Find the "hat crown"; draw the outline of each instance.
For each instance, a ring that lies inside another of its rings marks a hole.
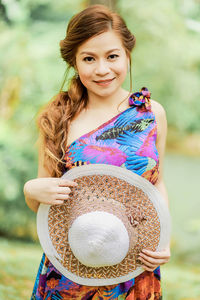
[[[98,239],[94,240],[92,240],[88,242],[89,249],[89,253],[95,253],[101,249],[102,247],[102,242]]]
[[[72,251],[76,258],[83,264],[87,266],[94,267],[98,267],[109,266],[114,265],[120,263],[124,259],[128,252],[129,248],[129,236],[126,228],[123,223],[119,218],[112,214],[104,211],[94,211],[82,215],[77,218],[72,224],[68,234],[68,240]]]

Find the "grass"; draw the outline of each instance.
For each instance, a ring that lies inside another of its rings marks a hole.
[[[11,241],[0,238],[0,262],[1,266],[0,279],[0,300],[24,300],[30,299],[30,297],[38,267],[42,251],[39,245],[36,244],[17,241]]]
[[[164,300],[200,300],[200,265],[195,266],[190,263],[184,262],[180,262],[179,260],[173,259],[170,262],[161,268],[162,281],[163,295]]]
[[[0,281],[0,300],[25,300],[30,299],[34,283],[35,278],[40,261],[42,252],[40,245],[32,243],[9,240],[2,238],[0,240],[0,262],[1,266]],[[176,253],[177,252],[172,250],[173,254],[170,262],[161,268],[163,293],[164,300],[200,300],[200,264],[193,264],[187,256],[179,258]]]

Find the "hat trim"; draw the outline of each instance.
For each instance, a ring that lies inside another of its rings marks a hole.
[[[134,186],[142,189],[149,197],[153,204],[157,212],[160,222],[160,239],[156,251],[162,250],[166,247],[170,240],[170,214],[166,202],[156,187],[150,183],[147,179],[143,178],[141,184],[141,177],[131,171],[124,168],[111,165],[101,164],[90,164],[77,167],[70,170],[63,175],[62,178],[72,180],[79,177],[93,175],[108,175],[116,177],[126,181],[132,185],[134,180]],[[39,240],[44,251],[50,261],[64,276],[77,283],[88,286],[100,286],[118,284],[118,283],[125,282],[141,274],[145,270],[141,267],[140,267],[126,275],[112,278],[90,278],[77,276],[66,269],[58,260],[62,260],[53,245],[49,234],[48,225],[48,215],[51,205],[40,204],[37,215],[37,229]],[[121,169],[118,175],[119,169]]]

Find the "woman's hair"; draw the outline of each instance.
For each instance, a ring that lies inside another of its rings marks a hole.
[[[81,110],[87,106],[88,98],[86,89],[80,80],[79,76],[74,75],[71,80],[67,92],[63,91],[64,82],[58,95],[53,98],[39,116],[37,122],[42,138],[42,144],[44,152],[44,166],[52,176],[57,177],[61,176],[64,169],[64,159],[67,146],[67,141],[68,129],[70,122]],[[76,55],[78,47],[87,40],[104,32],[111,30],[118,34],[121,39],[123,45],[129,58],[132,50],[135,44],[135,37],[128,29],[123,19],[116,13],[111,11],[106,7],[102,5],[94,5],[90,6],[74,16],[70,21],[67,28],[66,37],[60,41],[60,46],[61,56],[68,66],[68,70],[76,67]]]

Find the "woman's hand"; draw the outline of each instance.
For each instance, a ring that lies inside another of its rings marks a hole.
[[[142,266],[144,270],[149,271],[153,271],[159,266],[164,264],[168,262],[170,258],[170,249],[168,246],[165,250],[157,252],[150,251],[145,249],[139,254],[139,258],[138,258],[143,264]]]
[[[77,186],[77,183],[74,182],[69,180],[58,178],[46,177],[48,178],[39,178],[33,179],[27,182],[24,187],[24,193],[27,198],[32,199],[37,202],[40,203],[51,205],[56,205],[63,204],[64,200],[67,200],[71,191],[71,187]]]

